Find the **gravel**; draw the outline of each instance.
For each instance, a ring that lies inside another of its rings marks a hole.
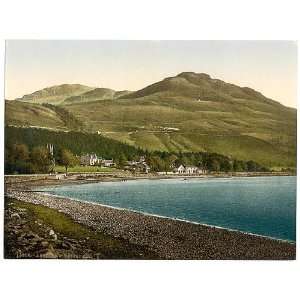
[[[86,225],[111,236],[123,238],[134,244],[148,247],[152,251],[156,253],[162,259],[271,259],[275,260],[284,259],[295,259],[296,255],[296,245],[293,243],[262,237],[239,232],[202,225],[194,224],[182,221],[146,215],[126,210],[116,209],[100,205],[53,196],[27,191],[26,192],[7,189],[7,196],[18,200],[46,206],[50,208],[58,210],[68,215],[77,222]]]

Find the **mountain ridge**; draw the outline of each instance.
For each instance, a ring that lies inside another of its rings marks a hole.
[[[242,87],[214,78],[205,73],[183,72],[175,76],[169,77],[133,92],[128,91],[120,92],[104,88],[95,88],[78,95],[67,97],[62,101],[50,104],[57,104],[67,111],[76,122],[83,125],[83,130],[87,132],[96,133],[139,147],[150,150],[171,151],[204,151],[215,152],[226,155],[232,155],[239,159],[246,160],[252,159],[268,166],[296,166],[296,109],[287,107],[276,101],[249,87]],[[43,123],[49,123],[49,127],[55,127],[55,119],[62,120],[56,113],[54,108],[40,109],[38,103],[27,105],[25,101],[16,101],[6,107],[6,119],[9,125],[18,125],[22,124],[34,126]],[[20,102],[24,105],[16,105]],[[49,120],[45,116],[47,112]]]
[[[45,88],[34,92],[30,94],[27,94],[19,98],[14,99],[14,100],[19,101],[29,102],[42,104],[43,103],[60,103],[64,101],[67,97],[79,95],[80,94],[91,90],[94,88],[80,84],[59,84],[61,85],[56,85],[48,87]]]

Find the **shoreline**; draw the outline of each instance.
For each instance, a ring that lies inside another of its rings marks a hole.
[[[189,223],[197,225],[205,226],[235,232],[252,236],[262,237],[263,238],[296,244],[296,240],[291,240],[278,238],[260,234],[253,233],[236,229],[203,223],[172,217],[164,216],[126,208],[111,206],[111,205],[80,199],[50,194],[48,191],[41,190],[32,190],[31,188],[28,190],[37,193],[43,194],[50,197],[55,197],[65,199],[69,199],[73,201],[77,201],[89,204],[93,204],[114,209],[137,213],[147,216],[151,216],[159,218],[167,219]],[[270,176],[229,176],[225,177],[225,176],[206,176],[179,176],[163,177],[159,176],[155,177],[149,177],[119,178],[105,178],[106,180],[99,179],[91,180],[82,180],[74,181],[72,178],[70,181],[67,179],[56,184],[53,182],[45,184],[47,185],[40,184],[36,185],[43,188],[49,186],[73,185],[114,182],[124,181],[145,180],[173,180],[180,179],[184,180],[203,179],[230,179],[247,178],[272,177]],[[292,176],[296,176],[291,174],[285,175],[274,175],[277,176]]]
[[[290,260],[295,259],[296,253],[296,245],[294,241],[283,240],[216,226],[139,212],[128,209],[113,207],[107,205],[59,196],[50,195],[44,192],[33,192],[32,188],[50,185],[43,182],[36,183],[25,186],[24,188],[23,184],[7,184],[7,193],[8,197],[35,204],[40,204],[70,216],[76,222],[117,238],[121,238],[127,240],[131,243],[141,246],[145,246],[158,255],[162,259],[282,259],[286,259]],[[59,184],[73,184],[67,180]],[[22,191],[14,189],[21,187],[25,189]],[[51,184],[54,183],[52,179]]]
[[[167,175],[160,175],[138,176],[126,176],[102,174],[87,173],[88,177],[82,178],[82,173],[78,173],[74,174],[69,174],[66,178],[62,179],[55,179],[53,175],[43,174],[39,174],[9,175],[5,175],[5,185],[21,186],[24,190],[29,189],[33,186],[44,187],[48,186],[73,185],[87,184],[91,183],[112,182],[126,181],[145,180],[161,180],[180,179],[184,180],[201,179],[236,179],[240,178],[281,177],[294,177],[297,175],[295,174],[286,173],[282,174],[277,173],[275,174],[257,174],[257,173],[249,175],[250,174],[240,174],[230,175],[226,174],[220,175],[202,175],[198,176],[192,175],[184,175],[186,176],[175,175],[171,176]],[[15,180],[20,177],[21,178],[29,178],[28,180],[23,180],[19,181]],[[27,183],[25,187],[21,184]],[[30,178],[32,177],[35,179]]]
[[[40,191],[32,191],[34,192],[41,195],[45,195],[49,197],[65,199],[67,199],[71,201],[75,201],[84,203],[89,204],[98,205],[102,207],[107,207],[107,208],[130,212],[139,214],[147,216],[165,219],[187,223],[197,225],[224,230],[257,237],[261,237],[267,239],[283,242],[286,242],[291,244],[296,245],[296,241],[277,238],[265,235],[253,233],[225,227],[203,223],[188,220],[172,217],[165,216],[154,214],[149,213],[126,208],[118,207],[113,206],[96,202],[69,197],[51,194],[46,192]]]

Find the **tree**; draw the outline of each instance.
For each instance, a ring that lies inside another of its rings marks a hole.
[[[119,155],[116,160],[116,164],[119,169],[123,169],[126,164],[127,160],[126,156],[122,153],[120,154]]]
[[[60,160],[59,162],[65,167],[66,171],[66,176],[68,173],[68,167],[72,167],[72,166],[76,165],[77,161],[77,159],[71,151],[67,149],[62,149],[60,155]]]
[[[50,154],[47,148],[42,146],[38,146],[33,148],[31,154],[31,160],[34,165],[36,165],[36,169],[42,172],[47,173],[51,164],[51,159]]]
[[[24,144],[17,144],[13,146],[15,147],[14,148],[15,156],[16,160],[27,161],[29,158],[29,152],[28,147]]]
[[[211,170],[216,172],[220,171],[220,164],[218,160],[217,159],[213,159],[211,163]]]
[[[253,161],[247,161],[246,166],[247,164],[247,171],[249,172],[253,172],[257,171],[257,164]]]
[[[163,171],[165,171],[165,164],[164,162],[159,156],[155,155],[154,156],[150,156],[148,163],[149,163],[151,169],[156,172]]]
[[[227,159],[223,159],[221,162],[220,167],[221,170],[225,172],[230,172],[231,170],[232,172],[233,166],[231,161]]]
[[[167,172],[172,170],[173,164],[174,166],[176,159],[177,161],[177,156],[175,154],[171,154],[170,156],[164,158],[164,170],[167,174]]]
[[[233,168],[234,172],[240,172],[244,171],[243,164],[242,166],[241,161],[235,160],[234,159]]]

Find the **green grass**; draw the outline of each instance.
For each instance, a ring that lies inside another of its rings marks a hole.
[[[50,128],[54,128],[62,130],[66,130],[67,128],[62,120],[56,112],[48,108],[38,104],[34,104],[18,101],[5,101],[5,114],[6,120],[4,121],[8,124],[19,126],[33,126]]]
[[[28,209],[32,214],[36,218],[43,220],[43,222],[51,226],[55,232],[58,232],[64,235],[70,236],[77,239],[81,239],[86,237],[90,235],[95,236],[95,233],[86,227],[80,224],[75,222],[69,217],[55,210],[41,205],[37,205],[29,203],[14,200],[14,202],[17,206],[21,208]]]
[[[117,259],[132,259],[136,258],[143,259],[153,259],[157,256],[144,247],[139,246],[132,244],[127,241],[120,238],[116,238],[106,234],[104,234],[86,226],[78,223],[68,216],[56,210],[40,205],[33,204],[10,199],[6,199],[6,205],[9,201],[15,206],[26,209],[29,215],[29,223],[26,224],[35,232],[39,230],[39,226],[33,221],[40,220],[46,224],[61,236],[65,236],[72,239],[81,240],[89,237],[88,245],[91,249],[100,254],[100,258]]]
[[[101,172],[106,173],[115,172],[118,170],[115,168],[106,167],[94,166],[86,166],[76,165],[78,166],[70,167],[68,168],[68,172],[84,173],[95,172]],[[65,173],[65,167],[63,166],[58,165],[56,166],[55,167],[55,171],[61,173]]]
[[[262,163],[268,162],[268,166],[277,165],[295,165],[296,142],[296,111],[283,106],[242,100],[215,102],[211,101],[202,103],[189,99],[162,99],[156,95],[151,98],[129,99],[117,99],[113,101],[104,101],[66,106],[77,118],[87,125],[86,129],[92,132],[99,130],[106,136],[123,141],[133,145],[152,150],[173,151],[201,151],[207,149],[211,151],[234,156],[241,159],[252,159]],[[177,127],[180,131],[173,133],[165,133],[161,127]]]

